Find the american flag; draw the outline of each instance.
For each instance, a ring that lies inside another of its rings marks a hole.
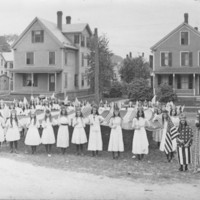
[[[176,128],[171,120],[172,119],[169,119],[167,127],[167,130],[165,142],[165,150],[166,154],[167,154],[173,151],[172,146],[172,140],[176,138],[179,134],[177,131],[177,128]]]
[[[86,118],[91,114],[91,110],[92,110],[91,106],[86,106],[82,108],[82,113],[84,118]]]

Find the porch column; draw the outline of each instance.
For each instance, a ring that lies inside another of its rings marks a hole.
[[[15,72],[13,72],[13,76],[12,83],[13,81],[12,85],[13,83],[12,87],[14,88],[12,88],[14,92],[15,90]]]
[[[193,75],[193,94],[195,97],[196,93],[196,85],[195,82],[196,84],[195,77],[195,72]]]
[[[175,80],[175,74],[173,72],[173,91],[175,92],[176,87]]]
[[[33,73],[31,73],[31,95],[33,95],[33,90],[34,78]]]
[[[55,93],[57,89],[57,73],[55,73]]]

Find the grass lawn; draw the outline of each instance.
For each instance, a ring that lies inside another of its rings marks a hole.
[[[65,155],[61,154],[59,149],[53,146],[52,153],[52,157],[47,157],[44,146],[42,145],[39,146],[35,155],[31,155],[31,151],[29,147],[25,146],[23,142],[24,138],[20,141],[19,146],[19,154],[9,154],[9,147],[4,144],[0,150],[0,156],[17,160],[24,162],[28,162],[36,165],[61,169],[79,172],[90,173],[102,176],[105,176],[117,178],[124,178],[129,179],[140,182],[163,183],[173,183],[188,182],[190,183],[200,179],[200,174],[194,174],[190,171],[185,173],[177,171],[179,166],[176,157],[172,163],[168,163],[164,154],[165,153],[160,152],[152,139],[152,135],[151,132],[148,132],[148,137],[150,145],[150,150],[149,154],[145,157],[143,161],[137,161],[137,159],[132,159],[132,152],[131,154],[132,145],[133,131],[129,131],[123,130],[124,143],[125,147],[125,152],[121,154],[121,158],[117,160],[113,160],[111,153],[107,152],[110,128],[106,127],[102,127],[102,133],[104,145],[103,148],[104,151],[100,153],[99,157],[91,157],[91,152],[86,151],[86,144],[85,147],[85,156],[79,156],[75,155],[75,146],[71,143]],[[188,113],[188,120],[194,129],[195,113]],[[87,137],[89,132],[89,127],[86,127]],[[71,136],[72,128],[70,128],[70,138]],[[28,154],[24,152],[28,150]]]

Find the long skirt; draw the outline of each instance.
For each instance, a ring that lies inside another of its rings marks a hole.
[[[41,140],[38,129],[37,127],[30,127],[27,132],[25,140],[25,144],[28,145],[32,146],[36,146],[40,144],[41,144]]]
[[[69,146],[69,134],[68,125],[60,125],[59,130],[58,128],[57,141],[57,147],[64,148],[70,147]]]
[[[87,139],[85,131],[86,130],[82,127],[78,128],[80,127],[75,127],[73,131],[72,138],[71,142],[74,144],[82,144],[87,143]]]
[[[6,141],[11,142],[20,140],[20,133],[18,128],[17,127],[15,128],[16,127],[10,128],[12,127],[8,128],[7,132],[6,133]]]
[[[191,163],[191,148],[189,147],[178,147],[177,150],[178,154],[178,158],[180,165],[186,165]]]
[[[0,142],[3,142],[5,139],[4,133],[4,129],[0,126]]]
[[[50,125],[46,127],[43,129],[41,140],[42,138],[42,144],[46,144],[44,145],[49,144],[54,144],[55,142],[55,137],[53,129],[54,128]]]
[[[90,132],[89,136],[88,149],[90,151],[102,151],[102,137],[100,127],[101,126],[95,127],[90,126]]]
[[[117,127],[116,129],[111,129],[110,138],[109,140],[108,151],[116,152],[120,151],[118,152],[122,152],[124,151],[124,147],[123,138],[122,131],[121,127]]]
[[[158,130],[153,131],[153,140],[156,142],[161,142],[163,133],[163,130],[162,129],[158,129]]]
[[[132,147],[132,153],[135,154],[148,154],[149,148],[148,150],[149,143],[147,137],[146,130],[143,128],[139,129],[141,130],[135,130],[133,138]]]

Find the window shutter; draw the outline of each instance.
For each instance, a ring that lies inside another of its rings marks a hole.
[[[173,84],[173,75],[170,74],[168,77],[168,83],[171,87]]]
[[[172,64],[172,52],[170,52],[169,55],[169,65],[171,68]]]
[[[153,69],[153,56],[151,54],[149,57],[150,68]]]
[[[38,75],[36,74],[34,74],[34,86],[37,87],[38,85]]]
[[[192,52],[189,52],[189,66],[192,66],[193,64],[193,57]]]
[[[181,66],[185,66],[185,56],[184,55],[186,54],[182,53],[181,54]]]
[[[165,58],[165,54],[163,53],[161,53],[161,66],[165,66],[165,62],[164,64]]]
[[[45,31],[41,30],[41,42],[44,42],[44,32]]]
[[[185,39],[185,45],[186,45],[190,44],[188,42],[189,36],[188,32],[185,32],[184,36],[185,35],[184,41]]]
[[[32,31],[32,43],[34,43],[35,42],[34,37],[34,31]]]
[[[23,74],[23,86],[26,86],[26,74]]]
[[[161,83],[161,75],[158,75],[158,87]]]
[[[193,89],[193,75],[189,75],[188,78],[189,79],[188,82],[188,87],[189,89]]]
[[[181,76],[179,75],[177,75],[177,89],[181,89]]]

